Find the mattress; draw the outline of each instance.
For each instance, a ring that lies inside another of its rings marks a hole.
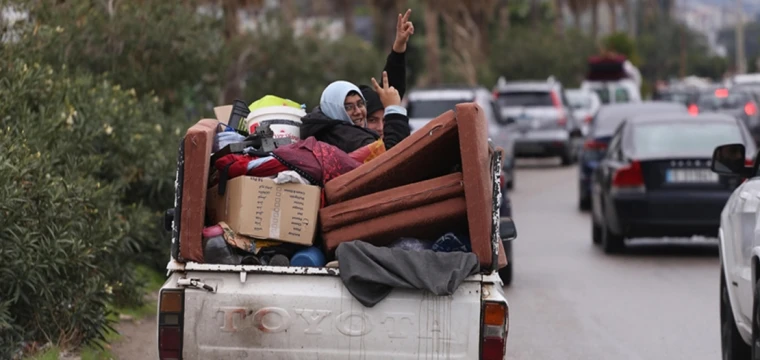
[[[461,197],[444,200],[453,208],[444,210],[437,207],[441,202],[404,208],[395,215],[376,214],[376,210],[370,207],[366,209],[365,219],[355,224],[334,228],[342,222],[328,220],[323,232],[328,250],[342,241],[358,240],[387,242],[402,231],[375,229],[382,226],[381,218],[394,217],[393,226],[402,226],[406,232],[401,236],[412,236],[413,231],[424,232],[435,223],[441,219],[455,222],[454,213],[462,216],[468,228],[473,250],[484,269],[491,268],[494,250],[499,252],[499,268],[506,265],[503,246],[499,241],[497,250],[492,244],[493,180],[490,161],[491,151],[488,140],[488,125],[482,109],[474,103],[464,103],[456,106],[455,110],[442,114],[377,158],[327,183],[325,187],[326,202],[330,206],[354,200],[367,202],[375,198],[363,198],[369,195],[441,177],[456,171],[463,172],[464,207],[465,213],[461,213]],[[422,212],[423,207],[425,211],[434,211],[435,219],[427,219]],[[419,229],[412,221],[419,221]]]

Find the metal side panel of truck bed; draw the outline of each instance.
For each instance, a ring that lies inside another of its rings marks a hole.
[[[183,289],[183,302],[181,318],[181,351],[183,360],[211,359],[479,359],[480,355],[483,302],[490,301],[506,304],[498,275],[477,275],[469,277],[451,296],[436,296],[420,290],[394,289],[389,296],[372,308],[365,307],[353,298],[341,281],[337,269],[315,268],[273,268],[261,266],[227,266],[236,270],[196,271],[191,268],[205,269],[211,266],[198,264],[187,264],[184,271],[173,272],[163,289]],[[180,285],[190,279],[196,279],[207,288]]]

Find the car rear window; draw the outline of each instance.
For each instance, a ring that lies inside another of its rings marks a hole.
[[[468,102],[467,100],[418,100],[414,101],[410,101],[407,107],[408,118],[434,118],[450,110],[454,110],[457,104]]]
[[[669,156],[699,156],[710,157],[715,147],[729,143],[744,143],[742,134],[737,124],[727,123],[695,123],[673,122],[638,124],[633,126],[632,137],[633,151],[637,156],[646,157]]]
[[[684,105],[675,103],[670,104],[664,103],[662,104],[644,104],[632,106],[626,105],[619,107],[612,105],[606,107],[602,107],[593,120],[591,126],[591,132],[593,136],[600,137],[612,135],[619,125],[626,119],[635,115],[650,114],[657,114],[679,112],[686,113],[686,108]]]
[[[715,92],[703,93],[699,98],[697,105],[700,110],[726,110],[743,108],[750,99],[749,95],[743,92],[738,92],[734,91],[730,92],[726,90],[716,90]]]
[[[508,92],[502,92],[498,94],[497,103],[502,107],[536,107],[553,106],[553,101],[550,92],[546,91],[512,91]]]
[[[580,92],[567,92],[566,95],[568,101],[571,107],[575,109],[590,109],[592,105],[592,99],[590,95]]]
[[[688,93],[674,92],[664,92],[666,93],[661,93],[656,96],[656,100],[669,101],[676,102],[684,104],[688,104],[691,100],[692,96]]]

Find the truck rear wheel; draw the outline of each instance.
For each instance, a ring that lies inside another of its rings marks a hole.
[[[615,234],[610,230],[606,224],[602,224],[602,236],[601,243],[603,251],[607,254],[613,254],[622,252],[625,248],[624,237],[620,235]]]
[[[499,275],[502,280],[504,286],[508,286],[511,284],[513,276],[513,265],[512,246],[511,241],[504,243],[505,256],[506,254],[508,261],[508,265],[498,271]]]
[[[752,359],[757,359],[755,354],[751,354],[750,347],[744,341],[739,333],[731,307],[722,264],[721,263],[720,282],[720,310],[721,332],[721,338],[722,358],[725,360],[733,360],[748,359],[753,355]],[[753,344],[755,341],[756,336],[754,330],[756,321],[757,305],[757,296],[755,296],[755,301],[753,315]],[[757,289],[755,294],[757,295]]]
[[[753,360],[760,360],[760,281],[759,279],[755,285],[755,289],[753,299],[752,332],[751,355]]]

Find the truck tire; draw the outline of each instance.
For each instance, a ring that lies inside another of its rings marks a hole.
[[[760,360],[760,281],[759,279],[755,285],[755,289],[753,299],[752,329],[751,357],[751,359],[756,360]],[[743,342],[740,337],[739,340]]]
[[[602,229],[600,225],[599,225],[592,219],[591,223],[592,225],[592,243],[595,244],[600,244],[602,240]],[[593,219],[593,215],[592,213],[592,217]]]
[[[750,347],[744,341],[739,333],[731,307],[722,263],[721,265],[720,280],[720,310],[721,332],[721,337],[722,359],[729,360],[750,359],[751,353]],[[754,331],[754,326],[756,316],[754,315],[757,311],[757,296],[755,296],[753,316],[753,343],[755,338]],[[757,289],[755,294],[757,295]]]
[[[601,243],[603,251],[607,254],[612,254],[621,253],[625,248],[624,238],[623,236],[612,233],[606,224],[602,224],[602,236]]]
[[[591,207],[591,199],[588,197],[583,197],[579,196],[579,200],[578,207],[579,205],[579,210],[585,212],[589,211]]]
[[[512,281],[513,275],[513,265],[512,246],[511,241],[509,242],[505,242],[504,245],[505,254],[508,260],[508,264],[503,268],[499,270],[499,275],[502,280],[504,286],[510,286]]]
[[[502,281],[504,286],[510,286],[512,281],[512,271],[513,265],[511,261],[510,261],[507,266],[499,270],[499,275]]]

